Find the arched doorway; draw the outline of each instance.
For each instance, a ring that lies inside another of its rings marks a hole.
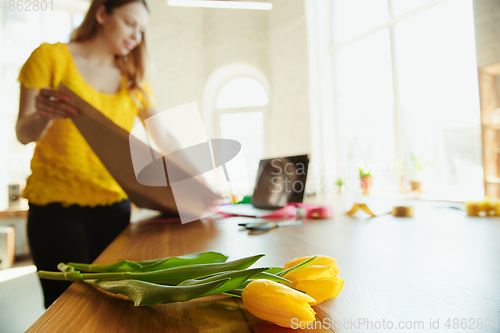
[[[207,81],[204,92],[203,105],[203,116],[209,137],[234,139],[241,143],[248,177],[242,177],[232,180],[233,189],[236,194],[248,194],[246,193],[238,193],[238,187],[245,189],[251,188],[254,184],[258,167],[258,163],[265,155],[266,122],[265,121],[270,99],[269,94],[269,85],[266,77],[255,68],[245,64],[230,64],[222,67],[213,73]]]

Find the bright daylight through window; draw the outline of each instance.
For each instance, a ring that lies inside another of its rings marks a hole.
[[[15,126],[19,109],[19,84],[16,80],[22,66],[34,49],[44,42],[52,43],[69,41],[69,35],[73,28],[77,27],[81,22],[87,6],[85,2],[65,0],[65,3],[56,2],[53,10],[41,11],[20,11],[0,10],[0,50],[9,50],[9,52],[0,52],[0,99],[3,104],[0,116],[0,155],[2,159],[0,166],[0,211],[7,207],[7,184],[23,184],[30,173],[30,161],[33,155],[34,143],[24,146],[16,139]]]
[[[228,82],[221,88],[216,101],[217,112],[216,115],[216,126],[220,126],[218,132],[221,138],[234,139],[241,143],[245,159],[245,167],[248,172],[248,180],[243,173],[239,173],[245,178],[232,179],[233,189],[234,193],[241,195],[245,195],[249,193],[241,193],[254,184],[257,173],[258,161],[264,157],[264,114],[267,109],[268,97],[266,90],[258,81],[250,78],[238,78]]]
[[[480,115],[478,95],[472,0],[420,0],[416,1],[394,0],[359,0],[347,1],[335,0],[333,4],[332,16],[334,41],[332,47],[334,63],[335,93],[335,104],[338,123],[339,159],[353,164],[372,167],[374,179],[380,191],[408,191],[410,180],[417,179],[422,181],[424,194],[443,198],[467,200],[483,194]]]

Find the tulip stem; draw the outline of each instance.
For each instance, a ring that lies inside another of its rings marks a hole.
[[[227,292],[222,293],[222,294],[235,297],[241,298],[241,294],[242,290],[236,289],[232,289],[234,290],[231,290]]]

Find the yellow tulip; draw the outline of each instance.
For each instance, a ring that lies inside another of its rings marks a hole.
[[[318,256],[313,262],[313,264],[305,268],[294,271],[285,275],[284,278],[290,280],[292,284],[286,284],[292,287],[305,292],[310,296],[314,298],[316,302],[311,305],[314,305],[320,303],[325,300],[335,298],[341,291],[344,284],[344,280],[338,277],[338,268],[335,259],[324,256]],[[287,269],[303,262],[313,257],[302,257],[293,259],[285,264],[284,269]]]
[[[339,274],[339,269],[338,269],[336,260],[330,257],[326,256],[318,255],[314,261],[313,262],[314,265],[318,265],[330,267],[336,274]],[[302,256],[304,257],[299,257],[289,260],[284,266],[284,270],[293,267],[302,263],[307,260],[308,260],[314,257],[312,256]]]
[[[255,316],[264,320],[272,322],[283,327],[291,327],[300,323],[301,327],[307,325],[315,320],[315,312],[308,303],[315,303],[314,298],[284,285],[273,281],[259,279],[251,282],[246,286],[242,292],[242,299],[245,306],[248,311]]]

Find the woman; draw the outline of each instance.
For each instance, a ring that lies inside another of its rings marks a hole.
[[[144,120],[155,113],[153,99],[149,85],[145,79],[145,48],[144,35],[149,15],[145,0],[93,0],[83,23],[73,33],[70,43],[43,44],[34,51],[23,67],[18,80],[21,84],[20,107],[16,130],[19,141],[25,144],[36,141],[37,145],[31,164],[32,173],[28,179],[23,195],[29,200],[28,237],[35,264],[39,270],[54,270],[59,262],[92,262],[129,223],[130,215],[130,202],[125,193],[107,171],[73,124],[71,118],[77,116],[77,110],[67,103],[67,96],[54,90],[62,82],[118,125],[130,132],[136,115]],[[69,285],[66,281],[41,280],[46,307],[50,306]]]

